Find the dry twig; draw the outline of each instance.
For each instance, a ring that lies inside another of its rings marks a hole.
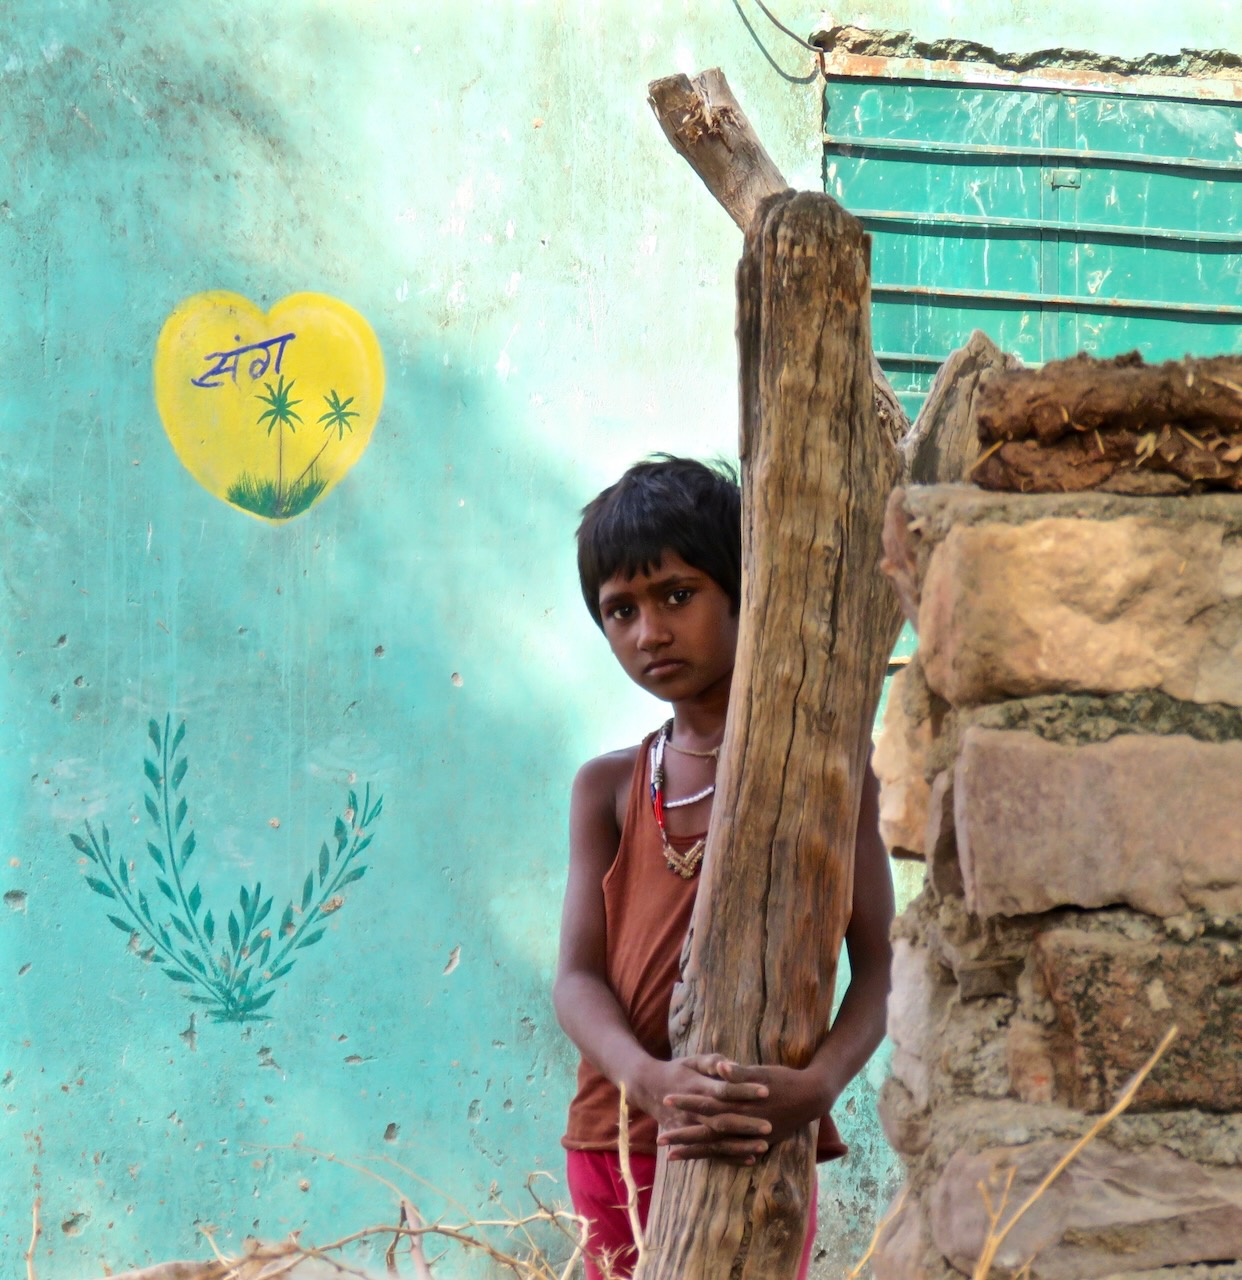
[[[174,1262],[118,1276],[113,1280],[280,1280],[293,1275],[301,1264],[312,1261],[327,1265],[342,1276],[363,1277],[367,1274],[343,1260],[352,1246],[392,1238],[384,1255],[390,1275],[398,1276],[398,1253],[403,1241],[408,1242],[415,1280],[433,1280],[432,1264],[425,1252],[425,1239],[431,1235],[483,1256],[518,1280],[569,1280],[586,1252],[587,1222],[574,1213],[545,1203],[534,1190],[535,1174],[526,1182],[536,1207],[530,1213],[478,1220],[464,1210],[461,1223],[427,1222],[397,1183],[373,1169],[299,1145],[295,1149],[364,1174],[393,1191],[400,1207],[399,1222],[365,1227],[320,1246],[304,1245],[296,1235],[276,1243],[248,1242],[242,1254],[230,1257],[218,1249],[211,1230],[200,1227],[216,1259],[202,1262]],[[530,1230],[537,1226],[553,1229],[568,1241],[571,1256],[563,1266],[554,1263],[547,1250],[540,1248]],[[524,1238],[528,1248],[512,1253],[488,1238],[486,1232],[498,1230]],[[428,1184],[386,1156],[383,1160],[424,1185]],[[602,1274],[611,1280],[611,1274],[605,1265]],[[31,1269],[26,1280],[36,1280]],[[454,1202],[437,1191],[448,1204]]]
[[[970,466],[966,472],[967,480],[984,463],[1004,445],[1008,441],[1002,440],[997,440],[978,456]]]
[[[36,1195],[32,1208],[32,1232],[29,1246],[25,1255],[27,1280],[37,1280],[34,1261],[34,1250],[42,1232],[40,1213],[41,1209],[41,1197]]]
[[[638,1190],[631,1166],[629,1135],[629,1114],[626,1087],[622,1082],[620,1089],[618,1152],[621,1175],[627,1191],[626,1209],[636,1250],[635,1270],[642,1262],[646,1253],[644,1233],[638,1210]]]
[[[431,1268],[426,1258],[422,1235],[409,1235],[410,1254],[414,1268],[416,1280],[432,1280]],[[404,1195],[401,1199],[399,1226],[417,1228],[425,1226],[423,1219],[413,1204]],[[388,1273],[393,1277],[399,1274],[396,1263],[396,1252],[401,1236],[396,1234],[385,1256]]]
[[[899,1195],[877,1224],[870,1242],[865,1253],[847,1275],[846,1280],[860,1280],[864,1269],[874,1254],[885,1232],[900,1212],[904,1204],[908,1189],[903,1186]]]
[[[1014,1226],[1091,1141],[1113,1120],[1129,1106],[1143,1082],[1172,1043],[1178,1033],[1178,1027],[1173,1025],[1150,1058],[1136,1073],[1110,1110],[1097,1118],[1083,1135],[1059,1160],[1013,1215],[997,1230],[998,1224],[1004,1212],[1016,1170],[1009,1168],[999,1203],[993,1212],[987,1186],[979,1184],[989,1219],[989,1231],[972,1274],[972,1280],[989,1280],[996,1255]],[[1032,1258],[1028,1260],[1021,1271],[1029,1274]]]

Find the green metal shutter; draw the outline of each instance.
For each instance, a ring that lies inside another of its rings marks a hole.
[[[1066,87],[973,83],[951,70],[938,75],[931,63],[908,75],[860,58],[864,74],[830,74],[825,90],[824,188],[862,219],[873,236],[873,341],[881,363],[913,416],[942,360],[977,328],[1031,365],[1085,351],[1106,356],[1136,348],[1150,359],[1242,352],[1242,104],[1236,99],[1130,91],[1126,80]]]

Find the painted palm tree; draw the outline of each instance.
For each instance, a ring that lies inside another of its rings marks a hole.
[[[338,440],[342,439],[346,428],[352,433],[352,426],[347,419],[359,416],[358,411],[350,410],[348,406],[353,403],[355,397],[350,396],[343,403],[335,390],[330,390],[329,394],[323,398],[328,406],[328,411],[320,416],[317,421],[325,424],[325,433],[336,427],[338,431]]]
[[[351,396],[342,401],[334,388],[322,398],[328,407],[326,412],[318,417],[317,422],[323,424],[326,437],[319,449],[291,486],[290,490],[291,494],[301,486],[311,474],[320,458],[331,443],[331,430],[336,429],[338,433],[338,442],[343,439],[346,430],[352,433],[353,427],[349,419],[361,415],[348,407],[354,402],[355,397]]]
[[[294,423],[301,424],[303,420],[293,407],[304,402],[292,398],[294,382],[285,383],[282,376],[275,387],[265,382],[266,393],[257,395],[266,407],[258,419],[258,425],[267,427],[268,436],[275,429],[278,434],[277,472],[275,485],[269,478],[243,474],[227,491],[228,500],[239,507],[271,520],[289,520],[309,509],[329,483],[319,472],[317,464],[333,441],[332,433],[335,429],[337,442],[354,429],[351,419],[361,416],[358,410],[351,409],[356,397],[342,398],[334,388],[322,397],[327,410],[316,419],[323,427],[325,438],[312,459],[293,480],[286,484],[283,469],[283,431],[297,432]]]
[[[283,432],[286,427],[294,434],[296,430],[293,424],[302,420],[292,407],[302,402],[290,397],[295,384],[292,379],[286,387],[284,377],[280,376],[275,390],[270,382],[265,382],[266,393],[258,393],[258,398],[269,407],[259,415],[258,425],[266,424],[269,438],[274,428],[277,432],[277,469],[275,505],[279,514],[283,512],[284,500],[283,477]]]

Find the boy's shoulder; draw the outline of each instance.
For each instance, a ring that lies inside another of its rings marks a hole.
[[[574,782],[574,795],[590,807],[608,808],[616,814],[619,823],[628,802],[630,787],[637,761],[644,744],[637,744],[605,753],[588,760],[579,769]]]
[[[604,753],[586,761],[579,769],[576,782],[594,787],[607,784],[618,785],[628,785],[643,743],[633,745]]]

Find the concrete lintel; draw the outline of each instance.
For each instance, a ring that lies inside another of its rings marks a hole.
[[[957,40],[921,41],[908,32],[872,31],[848,25],[816,29],[810,41],[824,50],[824,71],[831,76],[930,81],[938,80],[1003,87],[1071,90],[1081,92],[1242,102],[1242,57],[1224,50],[1183,50],[1177,55],[1151,54],[1132,60],[1082,50],[1052,49],[1022,54],[1001,52],[973,42]]]

